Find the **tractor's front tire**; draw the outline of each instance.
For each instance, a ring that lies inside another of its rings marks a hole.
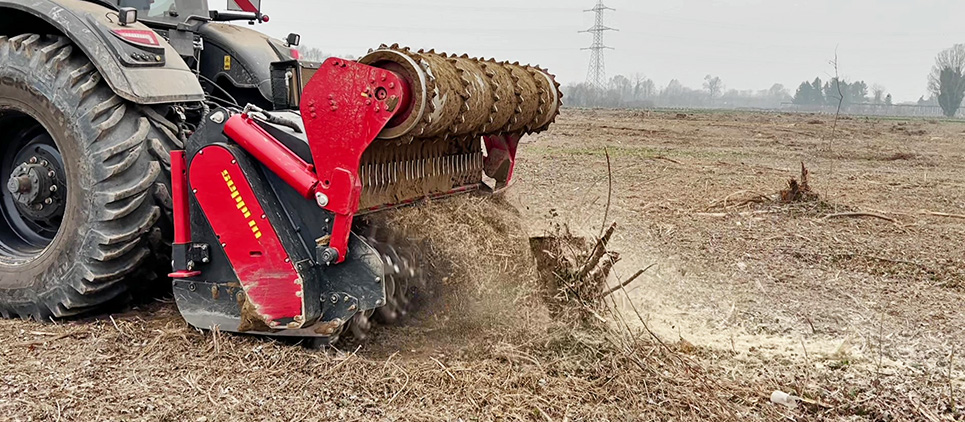
[[[38,320],[76,315],[99,310],[104,305],[125,297],[129,287],[158,281],[154,269],[158,266],[151,245],[164,244],[158,224],[164,219],[162,209],[168,191],[163,188],[164,156],[170,144],[170,135],[159,129],[158,115],[116,96],[84,54],[64,37],[27,34],[10,37],[0,36],[0,217],[0,312],[5,317],[31,317]]]

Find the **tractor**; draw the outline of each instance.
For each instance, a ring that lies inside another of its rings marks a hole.
[[[210,10],[205,0],[0,0],[0,313],[6,318],[31,318],[41,321],[101,312],[169,282],[179,311],[190,325],[203,329],[332,341],[347,333],[363,339],[373,322],[393,323],[407,313],[413,290],[426,281],[408,241],[372,218],[382,211],[463,194],[499,194],[512,182],[517,147],[522,136],[547,129],[558,116],[562,98],[554,76],[538,67],[383,45],[354,60],[331,57],[320,63],[300,60],[298,34],[275,40],[244,25],[269,21],[257,1],[233,0],[227,10]]]

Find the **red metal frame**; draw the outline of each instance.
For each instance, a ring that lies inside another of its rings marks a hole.
[[[187,176],[185,154],[184,150],[176,150],[170,152],[171,162],[172,188],[172,197],[174,208],[174,244],[186,244],[191,242],[191,228],[189,218],[189,208],[187,182]]]
[[[185,152],[181,150],[176,150],[170,152],[171,164],[172,186],[172,194],[174,221],[174,244],[184,246],[184,248],[174,248],[175,250],[187,248],[192,241],[190,219]],[[200,275],[200,271],[190,271],[186,269],[174,269],[176,270],[168,275],[172,278],[187,278]]]
[[[326,60],[304,89],[301,102],[301,110],[319,182],[315,193],[321,193],[327,201],[324,208],[335,213],[330,244],[338,253],[338,263],[345,260],[353,217],[358,210],[362,187],[359,171],[362,155],[388,123],[409,101],[404,80],[393,72],[337,58]]]
[[[193,159],[188,177],[197,200],[222,244],[222,248],[227,256],[257,315],[273,328],[300,328],[304,321],[305,309],[302,281],[285,249],[235,157],[229,150],[221,146],[214,145],[203,148]]]
[[[484,162],[485,173],[497,180],[497,188],[507,186],[512,179],[516,161],[516,156],[518,145],[521,135],[517,134],[510,134],[506,135],[499,135],[483,136],[487,152]],[[505,166],[509,166],[504,169],[501,168]]]
[[[259,126],[255,121],[245,114],[237,114],[230,117],[226,123],[224,133],[237,143],[306,198],[313,198],[319,181],[312,166],[303,160]]]

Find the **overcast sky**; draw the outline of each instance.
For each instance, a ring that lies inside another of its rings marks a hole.
[[[617,49],[606,53],[607,75],[642,73],[662,88],[674,77],[689,87],[700,88],[706,74],[718,75],[729,89],[765,89],[780,82],[792,91],[803,81],[834,74],[830,62],[837,46],[842,77],[883,85],[896,101],[913,101],[926,93],[926,78],[938,51],[965,40],[965,2],[958,0],[822,0],[800,1],[770,0],[676,0],[672,1],[608,0],[607,5],[618,10],[607,14],[607,24],[621,30],[606,34],[606,43]],[[563,84],[586,80],[589,52],[579,50],[591,44],[592,36],[577,32],[593,25],[593,14],[581,12],[594,6],[596,0],[431,0],[393,1],[263,0],[263,10],[272,20],[259,29],[279,38],[296,31],[303,36],[303,45],[315,46],[333,55],[360,55],[384,42],[542,65],[552,70]]]

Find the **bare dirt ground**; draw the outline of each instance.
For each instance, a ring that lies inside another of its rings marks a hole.
[[[406,326],[379,329],[368,343],[315,352],[289,342],[192,330],[180,318],[168,299],[81,321],[47,323],[0,320],[0,420],[571,420],[965,420],[965,218],[965,164],[965,122],[842,118],[830,143],[833,116],[744,113],[678,113],[566,110],[556,126],[521,145],[516,184],[504,200],[464,198],[406,211],[394,217],[417,241],[427,236],[426,262],[436,287]],[[611,247],[623,254],[610,283],[616,284],[637,270],[655,264],[643,276],[609,297],[614,310],[593,324],[551,317],[537,283],[526,240],[562,225],[590,238],[600,233],[609,201],[607,219],[620,225]],[[811,170],[810,184],[821,200],[786,204],[772,199],[791,177],[799,177],[801,161]],[[794,409],[769,403],[775,389],[811,400]]]

